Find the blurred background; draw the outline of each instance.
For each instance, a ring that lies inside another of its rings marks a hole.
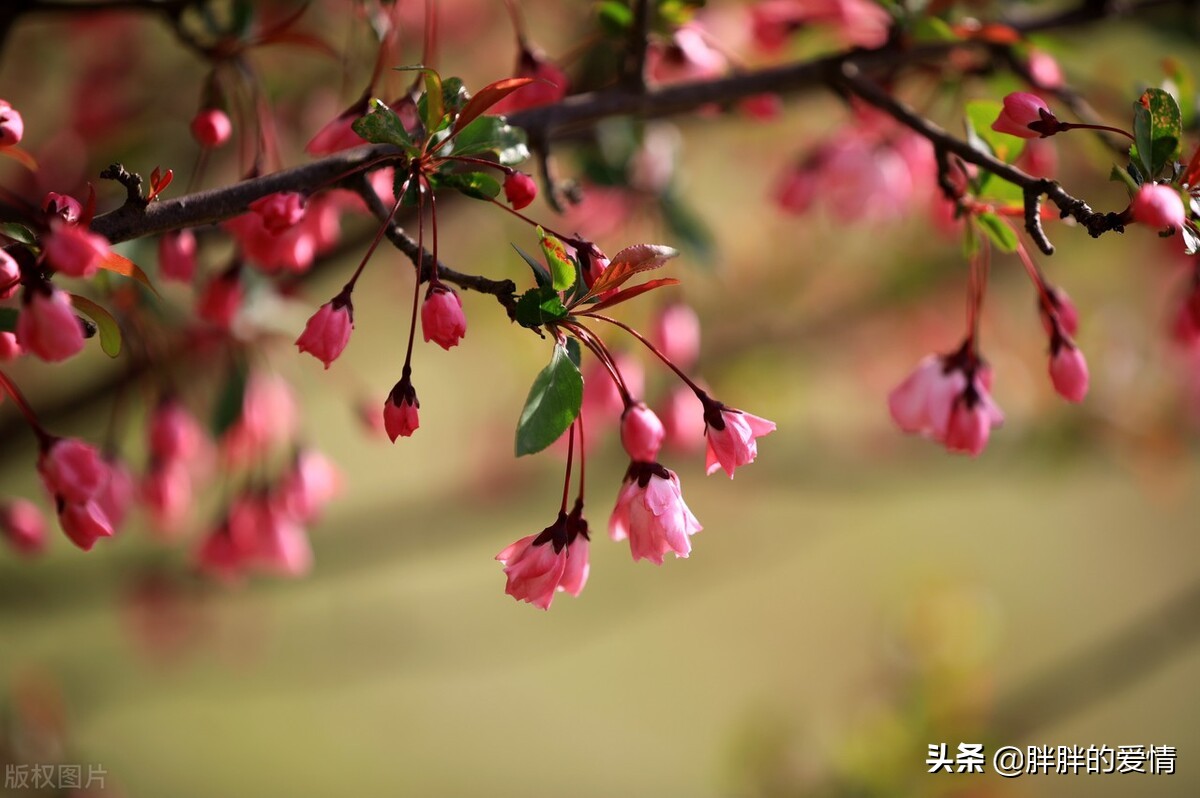
[[[393,446],[363,425],[399,376],[411,295],[411,266],[394,250],[377,253],[355,298],[356,334],[329,372],[291,346],[309,313],[344,284],[372,231],[364,216],[346,216],[341,255],[322,262],[272,314],[260,360],[293,381],[304,405],[303,436],[339,463],[344,490],[311,531],[316,565],[305,579],[216,584],[193,574],[191,550],[213,509],[168,541],[136,524],[86,555],[55,532],[49,552],[33,561],[0,551],[0,762],[101,765],[107,795],[872,796],[1193,796],[1200,790],[1200,645],[1197,434],[1200,358],[1173,346],[1165,331],[1191,268],[1172,241],[1138,228],[1094,242],[1076,228],[1050,226],[1059,253],[1040,264],[1077,304],[1093,387],[1082,406],[1067,406],[1051,390],[1033,292],[1015,257],[995,258],[982,335],[1006,421],[978,460],[955,456],[892,427],[884,398],[927,352],[952,350],[961,342],[966,271],[959,244],[922,205],[883,223],[783,214],[771,198],[789,163],[851,119],[840,102],[820,92],[787,100],[780,117],[763,123],[734,115],[680,117],[668,124],[671,197],[694,222],[688,234],[655,197],[624,193],[615,222],[591,206],[562,221],[540,199],[529,212],[552,225],[600,225],[595,239],[609,253],[641,240],[684,245],[666,272],[684,284],[622,307],[620,318],[643,327],[667,298],[687,300],[704,322],[698,373],[721,399],[779,424],[736,480],[703,475],[703,450],[664,454],[701,524],[690,559],[638,564],[603,532],[626,465],[612,427],[587,462],[593,569],[585,592],[542,612],[506,597],[497,551],[552,521],[561,487],[562,453],[513,460],[511,436],[529,384],[546,359],[546,343],[509,323],[493,298],[464,293],[469,332],[454,351],[419,344],[414,364],[422,411],[420,432]],[[22,17],[4,41],[0,94],[24,113],[27,145],[43,166],[34,178],[6,164],[3,185],[36,201],[47,190],[74,191],[114,159],[140,172],[173,166],[180,194],[196,157],[187,129],[206,69],[153,15],[116,13],[74,22],[57,13]],[[314,3],[300,26],[355,54],[345,64],[302,49],[264,48],[252,55],[278,117],[285,164],[301,163],[303,143],[359,92],[375,50],[362,20],[332,2]],[[1107,23],[1040,42],[1106,119],[1123,126],[1140,87],[1161,82],[1164,56],[1200,70],[1194,29],[1158,18]],[[1048,775],[927,775],[929,745],[1175,746],[1176,774]],[[94,437],[120,396],[106,389],[123,367],[94,348],[65,366],[23,362],[10,369],[37,407],[55,407],[54,431]],[[535,248],[530,229],[493,208],[461,200],[440,216],[443,260],[464,271],[529,283],[528,271],[508,243]],[[499,3],[445,1],[439,67],[474,87],[509,74],[516,47]],[[1099,210],[1124,207],[1123,187],[1106,181],[1112,157],[1095,139],[1058,140],[1059,179]],[[7,402],[0,409],[0,495],[38,497],[35,443]],[[524,3],[531,37],[558,58],[587,34],[581,11],[565,3]],[[936,94],[925,110],[959,133],[955,110],[966,96],[1000,98],[1009,85],[997,77]],[[652,407],[674,387],[666,372],[608,330],[605,338],[643,363]],[[602,145],[555,150],[560,174],[584,179]],[[237,159],[230,152],[210,163],[205,186],[237,178]],[[153,275],[154,242],[120,248]],[[98,182],[101,211],[119,205],[121,189]],[[142,434],[136,409],[124,435],[134,452]],[[737,20],[740,3],[712,3],[709,12]],[[198,370],[197,396],[211,394],[216,377]],[[615,123],[597,141],[628,134]]]

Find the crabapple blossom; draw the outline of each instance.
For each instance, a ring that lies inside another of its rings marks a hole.
[[[930,355],[922,360],[915,371],[888,395],[889,409],[894,420],[903,431],[926,436],[945,446],[948,451],[979,454],[987,443],[992,428],[1003,424],[1003,415],[989,395],[992,378],[991,370],[965,347],[947,356]]]
[[[1171,227],[1178,228],[1183,226],[1186,217],[1184,205],[1177,191],[1169,185],[1148,183],[1142,185],[1130,204],[1130,211],[1134,220],[1157,229]]]
[[[513,209],[520,210],[531,204],[537,195],[537,186],[533,178],[523,172],[513,171],[507,174],[503,186],[506,199]]]
[[[341,294],[321,306],[318,310],[307,322],[304,330],[295,342],[300,352],[308,352],[323,363],[326,369],[338,358],[348,344],[353,326],[353,306],[347,294]]]
[[[193,488],[192,479],[186,463],[177,461],[155,464],[142,480],[140,487],[141,500],[149,512],[153,525],[169,536],[173,536],[192,508],[193,500]]]
[[[226,328],[231,326],[243,303],[245,291],[241,278],[239,265],[235,264],[233,267],[213,277],[204,288],[197,301],[196,312],[199,317],[219,327]]]
[[[83,551],[90,551],[98,539],[113,536],[113,529],[103,510],[95,499],[76,503],[69,502],[60,503],[58,514],[60,525],[70,540]]]
[[[577,597],[586,584],[589,570],[589,544],[586,521],[581,520],[582,504],[578,501],[571,514],[561,511],[554,523],[538,534],[524,537],[505,548],[495,558],[505,566],[506,583],[505,592],[514,598],[545,609],[549,608],[557,591],[563,591]]]
[[[278,235],[298,224],[304,218],[306,210],[304,195],[296,192],[278,192],[260,198],[249,204],[249,209],[260,217],[264,228],[273,235]]]
[[[661,565],[665,553],[672,552],[678,557],[688,558],[691,549],[689,536],[703,529],[683,500],[679,479],[675,473],[656,463],[631,463],[619,493],[609,524],[610,537],[614,540],[629,539],[632,557],[635,561],[646,559]]]
[[[664,306],[654,318],[650,332],[650,339],[662,354],[682,369],[686,370],[695,365],[700,349],[701,324],[698,315],[689,305],[679,302]]]
[[[31,502],[25,499],[17,498],[0,505],[0,533],[17,552],[26,555],[36,555],[44,549],[47,542],[46,524],[42,512]]]
[[[704,418],[695,395],[691,389],[684,385],[680,385],[671,391],[659,409],[658,414],[662,421],[665,434],[664,443],[673,450],[684,453],[692,453],[706,445]]]
[[[455,291],[439,283],[433,283],[428,289],[421,310],[422,333],[426,342],[433,341],[446,350],[456,346],[465,335],[466,327],[466,320],[463,312],[461,299]]]
[[[195,235],[189,228],[165,233],[158,240],[158,252],[159,274],[163,279],[187,283],[192,280],[196,267],[197,241]]]
[[[52,224],[50,232],[43,241],[44,255],[46,262],[57,272],[71,277],[88,278],[95,274],[104,258],[110,253],[109,242],[102,236],[95,234],[80,226],[57,223]]]
[[[745,412],[729,408],[711,401],[705,403],[704,417],[707,425],[706,473],[710,475],[722,468],[732,480],[736,468],[755,462],[757,455],[757,438],[768,434],[776,429],[776,423]]]
[[[148,436],[151,458],[159,462],[170,463],[181,461],[191,461],[199,455],[205,441],[205,433],[197,419],[178,398],[170,397],[159,403],[150,419]]]
[[[218,147],[224,144],[230,139],[232,132],[232,124],[227,114],[222,110],[215,108],[206,108],[197,113],[190,123],[190,130],[195,140],[204,148],[211,148]]]
[[[12,361],[22,353],[22,349],[14,333],[5,331],[0,333],[0,362]]]
[[[49,493],[70,503],[82,503],[96,496],[104,486],[110,475],[109,468],[95,447],[77,438],[59,438],[51,443],[39,457],[38,470]]]
[[[1063,332],[1069,336],[1074,336],[1078,332],[1079,319],[1078,310],[1069,296],[1061,287],[1053,286],[1046,286],[1046,297]],[[1043,305],[1039,301],[1039,311],[1043,325],[1048,335],[1053,335],[1053,320]]]
[[[1082,352],[1069,341],[1064,340],[1056,342],[1058,347],[1052,346],[1052,352],[1049,362],[1049,373],[1054,387],[1058,394],[1068,401],[1076,403],[1081,402],[1088,392],[1089,382],[1088,366]]]
[[[9,147],[19,143],[23,137],[24,129],[23,119],[20,113],[6,101],[0,99],[0,148]]]
[[[638,462],[655,462],[660,451],[665,433],[663,425],[655,413],[642,402],[638,402],[626,408],[621,418],[620,435],[623,447],[632,460]]]
[[[27,288],[16,326],[16,339],[22,350],[26,351],[47,362],[57,362],[73,356],[83,349],[84,343],[83,327],[73,310],[71,300],[67,293],[55,287],[45,285]]]
[[[1039,96],[1026,92],[1012,92],[1003,99],[1003,109],[991,127],[998,132],[1029,139],[1044,137],[1052,134],[1058,130],[1054,125],[1057,121],[1045,102]],[[1051,122],[1047,129],[1039,130],[1034,128],[1047,121]]]
[[[322,453],[314,449],[304,449],[297,454],[290,469],[282,479],[278,492],[278,500],[290,516],[303,523],[307,523],[315,519],[325,505],[341,491],[342,477],[335,465]]]
[[[112,456],[107,456],[108,478],[106,482],[96,495],[95,499],[109,523],[114,533],[120,530],[133,506],[136,491],[132,475],[127,465],[119,459]]]
[[[49,217],[59,219],[67,224],[74,225],[82,218],[83,210],[81,203],[72,196],[51,191],[43,198],[42,210]]]
[[[419,426],[419,400],[407,374],[392,388],[385,405],[383,413],[385,430],[393,443],[399,436],[410,437]]]
[[[667,45],[653,44],[646,53],[646,74],[653,83],[664,85],[682,82],[709,79],[722,75],[728,67],[728,61],[723,54],[708,43],[702,27],[698,23],[692,22],[683,25],[676,29]]]

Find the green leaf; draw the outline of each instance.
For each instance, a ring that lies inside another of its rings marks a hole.
[[[36,235],[27,227],[19,223],[13,222],[0,223],[0,234],[9,238],[19,243],[27,245],[34,245],[36,242]]]
[[[574,285],[577,271],[574,262],[567,253],[564,244],[554,236],[545,234],[539,226],[540,244],[550,269],[554,289],[563,292]]]
[[[562,320],[569,314],[557,291],[550,285],[529,289],[519,297],[514,312],[515,319],[521,326],[535,330],[545,324]]]
[[[120,328],[115,319],[104,307],[82,296],[71,294],[72,304],[74,308],[90,318],[97,325],[102,350],[112,358],[116,358],[121,351],[122,339]]]
[[[598,6],[597,11],[599,22],[606,33],[613,36],[618,36],[626,33],[633,20],[633,14],[629,5],[621,0],[603,0]]]
[[[915,42],[929,42],[933,43],[958,41],[962,38],[956,34],[947,22],[938,17],[928,16],[923,15],[918,18],[916,22],[911,28],[911,36]]]
[[[530,267],[533,272],[538,288],[551,287],[551,278],[545,267],[528,254],[514,244],[513,248],[517,251]]]
[[[521,162],[529,157],[525,133],[522,129],[510,126],[503,118],[494,116],[480,116],[462,128],[452,143],[454,155],[479,155],[489,153],[494,154],[500,164],[510,166]]]
[[[985,212],[976,216],[981,229],[998,249],[1007,253],[1011,253],[1017,250],[1018,242],[1017,235],[1011,227],[992,212]]]
[[[0,309],[0,331],[7,332],[11,332],[15,331],[19,312],[16,308],[5,307]]]
[[[471,172],[467,173],[454,173],[439,175],[436,180],[437,185],[455,189],[467,196],[482,200],[489,200],[495,198],[500,193],[501,185],[493,176],[480,172]]]
[[[982,149],[979,145],[980,140],[986,144],[988,151],[999,159],[1011,164],[1020,156],[1025,146],[1025,139],[996,131],[991,128],[1003,109],[1002,102],[990,100],[974,100],[966,103],[966,122],[968,141],[977,149]]]
[[[1155,173],[1152,167],[1152,155],[1153,151],[1152,128],[1153,123],[1148,105],[1143,105],[1141,101],[1136,101],[1134,105],[1134,119],[1133,123],[1135,142],[1131,147],[1129,152],[1131,160],[1137,162],[1141,171],[1148,179],[1152,179]]]
[[[535,378],[518,422],[515,443],[515,452],[517,456],[535,453],[546,448],[561,436],[578,416],[582,400],[583,380],[579,369],[572,360],[567,348],[560,344],[556,344],[550,362]]]
[[[351,127],[359,136],[370,143],[383,144],[391,144],[412,150],[413,143],[397,114],[383,102],[377,99],[371,99],[370,112],[354,122]]]
[[[1180,109],[1175,99],[1169,92],[1156,88],[1150,88],[1143,94],[1140,103],[1147,103],[1149,107],[1150,119],[1151,154],[1150,161],[1151,174],[1156,176],[1168,165],[1178,160],[1181,154],[1182,130],[1182,118]]]
[[[216,401],[211,424],[211,429],[213,437],[219,437],[234,425],[242,417],[248,372],[245,363],[239,360],[231,365]]]
[[[467,105],[471,97],[463,81],[457,77],[451,77],[443,80],[442,89],[443,103],[446,113],[455,116]]]
[[[577,368],[581,368],[581,361],[582,355],[580,343],[576,338],[568,338],[566,342],[567,353],[571,361]]]
[[[427,132],[432,133],[439,129],[445,114],[442,80],[436,70],[428,69],[423,72],[426,89],[424,97],[425,103],[424,112],[422,116]]]
[[[964,259],[969,260],[979,253],[980,245],[979,238],[976,225],[970,223],[963,225],[964,234],[962,244],[962,252]]]

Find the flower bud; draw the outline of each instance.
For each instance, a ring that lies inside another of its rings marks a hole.
[[[1147,183],[1142,186],[1131,202],[1130,211],[1135,221],[1148,225],[1156,229],[1171,227],[1179,228],[1183,226],[1185,219],[1185,211],[1183,203],[1177,191],[1168,185]]]
[[[513,171],[507,175],[503,186],[506,198],[510,205],[516,210],[524,209],[535,199],[538,191],[535,181],[527,174],[517,171]]]
[[[10,361],[22,354],[22,349],[14,333],[5,331],[0,333],[0,362],[5,362]]]
[[[199,111],[190,123],[191,134],[202,147],[211,148],[223,145],[230,139],[232,131],[232,124],[226,113],[216,108],[210,108]]]
[[[686,371],[694,365],[699,355],[701,328],[699,317],[691,307],[682,303],[675,303],[663,308],[654,320],[651,330],[652,340],[664,356]]]
[[[18,498],[0,506],[0,533],[17,552],[26,555],[34,555],[40,553],[45,547],[47,539],[45,522],[41,512],[34,504],[25,499]]]
[[[45,260],[54,271],[71,277],[88,278],[96,273],[102,261],[110,252],[108,239],[93,233],[81,226],[56,223],[52,225],[51,231],[44,239],[43,243]]]
[[[19,285],[21,275],[19,266],[16,261],[7,251],[0,249],[0,300],[11,298],[15,293]]]
[[[49,191],[43,201],[42,208],[43,212],[52,219],[56,217],[65,223],[73,225],[79,221],[83,214],[82,204],[72,196]]]
[[[461,300],[455,291],[438,283],[430,286],[421,310],[422,329],[425,342],[432,340],[446,350],[458,344],[461,338],[465,336],[466,322]]]
[[[72,542],[84,551],[90,551],[96,541],[102,537],[111,537],[113,533],[112,527],[100,506],[95,500],[79,503],[63,503],[58,512],[60,525]]]
[[[1043,112],[1047,115],[1049,121],[1056,123],[1057,121],[1044,101],[1038,96],[1025,92],[1012,92],[1003,99],[1003,109],[992,126],[992,130],[1022,138],[1031,139],[1052,135],[1056,130],[1051,123],[1048,130],[1038,130],[1033,127],[1044,121]]]
[[[94,446],[76,438],[62,438],[54,441],[39,457],[38,469],[44,484],[50,494],[71,503],[82,503],[96,496],[106,484],[110,476],[110,469]]]
[[[393,444],[398,436],[409,437],[419,426],[419,401],[408,377],[406,374],[393,388],[385,404],[383,415],[385,429]]]
[[[279,192],[261,198],[249,204],[249,209],[260,216],[264,227],[273,235],[278,235],[299,223],[305,217],[305,196],[297,192]]]
[[[327,370],[333,361],[337,359],[348,344],[353,326],[353,308],[348,296],[340,295],[323,305],[318,310],[308,321],[304,330],[295,342],[300,352],[308,352],[322,362]]]
[[[1052,354],[1049,361],[1049,373],[1056,392],[1065,399],[1074,403],[1081,402],[1087,394],[1089,385],[1089,374],[1086,361],[1081,351],[1071,343],[1064,341],[1057,347],[1057,351]]]
[[[23,136],[24,130],[23,119],[20,113],[13,108],[7,101],[0,100],[0,148],[12,146],[20,142]]]
[[[199,317],[215,325],[226,328],[230,326],[240,309],[244,296],[244,289],[240,276],[240,269],[235,266],[210,280],[197,302],[197,313]]]
[[[623,447],[633,461],[642,462],[655,462],[662,445],[665,434],[664,426],[655,413],[641,401],[626,408],[621,420],[620,434]]]
[[[84,334],[80,321],[73,311],[70,297],[61,289],[51,288],[47,294],[40,287],[26,290],[25,300],[17,320],[16,339],[21,348],[48,362],[55,362],[67,359],[81,351],[84,345]]]
[[[158,252],[159,274],[162,279],[187,283],[192,280],[196,266],[197,239],[191,229],[165,232],[158,240]]]

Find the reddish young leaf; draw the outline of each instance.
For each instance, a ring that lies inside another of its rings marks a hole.
[[[0,155],[6,156],[20,163],[31,171],[38,171],[38,166],[37,161],[30,153],[18,146],[13,145],[5,148],[0,148]]]
[[[624,290],[590,307],[585,312],[602,310],[617,304],[627,301],[656,288],[679,284],[680,280],[673,278],[660,278]]]
[[[1195,187],[1200,183],[1200,145],[1198,145],[1196,151],[1191,158],[1183,177],[1180,183]]]
[[[494,82],[484,87],[474,94],[459,113],[451,130],[454,135],[472,121],[482,115],[490,108],[512,92],[534,82],[535,78],[510,78]]]
[[[168,169],[165,174],[160,173],[159,167],[155,167],[151,175],[151,190],[146,201],[153,201],[170,185],[173,180],[173,170]]]
[[[649,244],[638,244],[626,248],[617,253],[610,261],[609,265],[595,281],[589,291],[580,301],[584,301],[592,297],[617,288],[631,277],[638,273],[659,268],[668,260],[679,255],[678,251],[668,246]]]
[[[114,252],[109,252],[100,262],[99,267],[135,280],[142,284],[157,296],[158,293],[143,270],[130,260]]]

